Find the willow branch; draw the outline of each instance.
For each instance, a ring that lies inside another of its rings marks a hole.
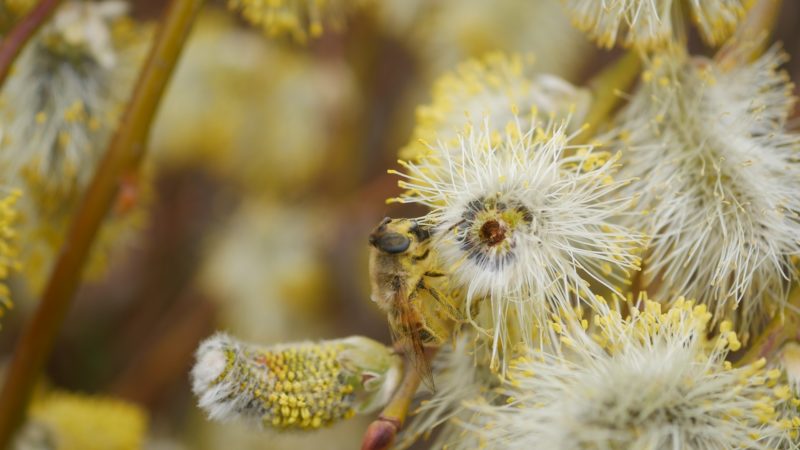
[[[641,70],[641,60],[635,50],[631,50],[602,71],[589,82],[588,86],[592,94],[592,103],[584,120],[586,124],[580,134],[576,136],[575,143],[580,144],[588,142],[597,132],[601,125],[607,122],[612,112],[619,106],[622,97],[620,93],[630,88],[638,77]]]
[[[51,15],[61,2],[61,0],[41,0],[34,8],[19,21],[3,39],[0,43],[0,86],[3,85],[10,71],[14,61],[29,40]]]
[[[173,0],[165,15],[122,120],[88,188],[73,220],[37,308],[30,322],[26,325],[18,342],[0,396],[0,448],[7,448],[13,433],[23,420],[35,381],[52,349],[54,340],[63,321],[79,284],[81,273],[96,234],[118,193],[120,181],[124,174],[136,168],[144,153],[148,133],[157,108],[202,0]]]
[[[404,366],[404,375],[401,383],[377,419],[368,426],[362,441],[361,450],[385,450],[391,448],[397,434],[402,428],[415,395],[421,383],[421,378],[413,362],[406,358]],[[435,356],[435,350],[429,349],[425,356],[429,360]]]

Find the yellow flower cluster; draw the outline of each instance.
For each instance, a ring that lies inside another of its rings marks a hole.
[[[328,425],[338,420],[352,417],[354,412],[348,398],[354,391],[353,385],[341,383],[339,377],[342,373],[341,367],[336,360],[336,355],[344,349],[338,342],[321,345],[287,349],[283,351],[266,351],[244,356],[254,364],[234,367],[236,359],[232,353],[227,353],[229,369],[238,372],[234,375],[242,379],[241,388],[252,390],[257,400],[262,402],[266,412],[262,420],[267,424],[282,428],[296,426],[302,428],[317,428],[323,425]],[[265,377],[254,376],[253,371],[265,369],[269,374]]]
[[[778,68],[787,58],[777,47],[748,62],[743,49],[728,48],[713,59],[690,55],[680,48],[647,58],[638,88],[615,121],[624,142],[611,146],[622,153],[620,175],[634,180],[626,192],[637,196],[635,212],[620,221],[651,236],[644,253],[645,262],[641,282],[655,298],[672,299],[682,295],[707,305],[716,323],[729,318],[744,343],[785,306],[790,284],[799,274],[789,258],[800,253],[800,246],[795,238],[800,230],[800,223],[792,213],[800,206],[800,167],[795,156],[800,137],[787,128],[796,101],[787,74]]]
[[[788,448],[798,437],[800,421],[797,411],[800,401],[786,384],[781,369],[768,369],[765,358],[736,368],[726,358],[729,352],[742,348],[730,322],[723,322],[714,336],[710,336],[711,315],[705,305],[679,298],[668,311],[662,311],[662,305],[646,299],[631,305],[628,318],[616,311],[596,314],[591,320],[575,319],[574,313],[554,318],[551,324],[554,338],[551,351],[533,351],[513,361],[509,368],[509,383],[500,391],[506,402],[479,402],[469,407],[482,415],[482,427],[469,426],[483,442],[501,441],[510,449],[540,449],[633,448],[654,449],[667,448],[700,449],[714,448],[747,449]]]
[[[701,36],[711,45],[719,45],[725,42],[733,33],[741,20],[756,1],[753,0],[707,0],[703,1],[691,1],[691,16],[692,20],[701,32]]]
[[[17,213],[15,209],[15,205],[20,195],[20,191],[13,191],[0,200],[0,316],[2,316],[4,309],[10,309],[12,305],[10,290],[5,282],[11,271],[18,268],[18,252],[16,239],[17,233],[14,227],[17,217]]]
[[[706,305],[680,298],[666,311],[662,310],[663,304],[645,299],[643,309],[631,308],[631,318],[622,321],[618,312],[593,316],[593,326],[587,327],[593,340],[605,348],[611,357],[623,352],[631,345],[651,346],[662,340],[678,339],[686,341],[685,345],[691,346],[692,341],[699,342],[696,361],[707,361],[708,374],[718,379],[727,378],[736,383],[729,388],[740,393],[750,392],[752,405],[749,411],[742,410],[740,405],[732,403],[725,413],[724,420],[740,422],[750,421],[755,430],[759,424],[788,432],[792,439],[797,439],[800,428],[800,417],[794,414],[788,415],[776,406],[786,403],[797,409],[800,401],[786,384],[781,370],[768,368],[764,358],[738,368],[726,359],[727,353],[739,351],[743,347],[731,322],[727,320],[721,322],[716,336],[710,339],[708,331],[712,316]],[[755,440],[763,438],[754,432],[750,437]],[[687,377],[688,388],[696,383]],[[570,340],[562,334],[562,342]]]
[[[612,354],[631,343],[630,339],[642,343],[667,335],[672,336],[687,336],[691,337],[704,335],[712,316],[706,305],[680,298],[676,300],[673,306],[664,312],[663,304],[643,298],[643,308],[631,307],[631,318],[623,320],[619,312],[615,310],[593,316],[591,325],[587,322],[582,322],[582,327],[589,331],[594,341]],[[732,351],[739,350],[741,345],[732,329],[730,322],[725,321],[720,326],[719,345],[727,346]],[[565,327],[556,325],[555,331],[560,334],[564,333]],[[555,320],[554,325],[562,322]],[[562,336],[562,341],[569,338]]]
[[[399,152],[400,158],[413,161],[432,154],[431,146],[439,143],[451,146],[457,144],[459,133],[463,133],[468,125],[479,125],[486,118],[491,118],[493,142],[498,143],[506,128],[517,123],[530,124],[537,120],[563,119],[573,113],[578,124],[589,101],[589,92],[577,88],[555,76],[535,73],[533,55],[490,53],[481,58],[472,59],[458,65],[455,70],[444,74],[436,81],[432,89],[432,101],[427,105],[418,106],[416,113],[417,118],[411,141]]]
[[[12,122],[2,144],[10,154],[4,164],[21,172],[27,182],[35,188],[36,200],[42,209],[55,212],[64,207],[63,203],[85,187],[94,168],[115,128],[144,52],[147,33],[125,17],[94,17],[104,13],[99,6],[77,14],[84,14],[76,18],[70,17],[71,9],[62,10],[56,18],[68,16],[70,21],[59,27],[58,22],[43,31],[33,49],[29,49],[22,57],[14,77],[9,80],[9,89],[2,112]],[[89,33],[78,38],[75,30],[95,26],[94,21],[100,21],[108,27],[104,33]]]
[[[26,194],[19,202],[19,228],[22,242],[20,258],[23,263],[26,280],[33,291],[38,290],[49,270],[54,254],[63,242],[66,229],[82,195],[89,183],[115,129],[147,47],[149,28],[134,24],[125,14],[128,7],[124,1],[65,2],[21,54],[2,94],[0,105],[0,175],[7,183],[21,187]],[[144,192],[139,192],[134,207],[117,209],[107,220],[91,258],[89,274],[100,273],[105,267],[105,258],[111,249],[128,240],[124,233],[134,228],[142,219],[141,202]]]
[[[310,38],[320,37],[326,26],[336,29],[340,29],[344,26],[346,16],[353,10],[367,2],[367,0],[228,0],[229,9],[240,11],[244,19],[256,26],[260,26],[269,36],[288,36],[299,42],[305,42]]]
[[[142,448],[147,427],[147,417],[145,412],[138,406],[116,399],[60,392],[51,392],[35,402],[32,406],[29,420],[18,438],[17,448],[51,448],[59,450],[137,450]],[[43,441],[48,447],[39,447]]]
[[[311,429],[320,428],[351,417],[363,408],[370,408],[371,394],[377,393],[381,397],[392,392],[399,363],[387,347],[363,337],[359,337],[314,343],[285,344],[273,347],[262,347],[240,343],[224,335],[218,335],[205,342],[198,351],[198,361],[193,371],[194,389],[199,398],[200,406],[206,409],[212,418],[227,418],[233,416],[241,416],[258,420],[264,427]]]
[[[680,2],[676,0],[562,0],[571,16],[575,26],[588,34],[601,47],[612,49],[617,43],[630,47],[649,49],[662,46],[685,33],[684,9],[688,9],[688,14],[698,28],[703,39],[708,43],[715,46],[724,42],[731,34],[754,2],[750,0],[698,0],[687,2]]]

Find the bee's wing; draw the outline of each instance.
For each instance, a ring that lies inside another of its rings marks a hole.
[[[406,355],[406,359],[413,364],[421,379],[430,390],[435,391],[434,381],[432,371],[425,354],[425,349],[419,332],[421,327],[421,318],[419,312],[415,311],[411,304],[411,299],[402,287],[397,292],[394,301],[395,310],[390,319],[392,336],[393,340]]]

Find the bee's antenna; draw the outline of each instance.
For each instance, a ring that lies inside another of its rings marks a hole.
[[[442,239],[443,239],[445,235],[461,225],[467,221],[464,219],[455,223],[446,229],[442,231],[438,232],[434,232],[437,227],[432,225],[431,229],[432,231],[431,234],[431,238],[433,243],[438,243]]]

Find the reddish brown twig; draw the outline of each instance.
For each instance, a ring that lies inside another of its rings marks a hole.
[[[397,434],[402,428],[415,395],[421,383],[421,378],[417,369],[410,360],[406,357],[404,371],[403,380],[388,403],[384,408],[378,418],[369,425],[362,440],[361,450],[387,450],[391,447]],[[438,349],[434,348],[426,348],[425,358],[429,361],[433,359]]]
[[[362,443],[361,450],[385,450],[390,448],[397,434],[402,427],[415,394],[421,382],[421,378],[416,369],[410,362],[406,361],[403,380],[387,405],[377,419],[370,424],[365,433]]]

